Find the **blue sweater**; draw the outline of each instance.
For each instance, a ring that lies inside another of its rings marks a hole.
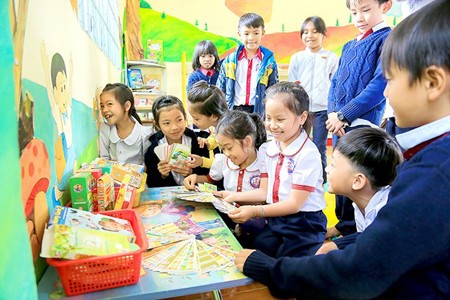
[[[215,85],[217,81],[219,74],[219,72],[213,72],[215,73],[211,76],[208,76],[204,75],[200,69],[198,69],[196,70],[190,74],[187,85],[186,90],[189,91],[193,85],[195,83],[199,81],[204,80],[210,84],[213,85]]]
[[[263,116],[265,112],[264,101],[267,88],[278,82],[278,70],[274,55],[270,50],[260,45],[260,47],[263,57],[257,77],[257,84],[254,102],[255,104],[254,111]],[[227,102],[230,109],[234,107],[235,90],[234,90],[236,78],[236,72],[239,54],[243,51],[244,47],[243,45],[239,45],[236,51],[230,54],[223,60],[220,71],[217,86],[225,93]]]
[[[365,38],[359,41],[355,39],[345,44],[343,48],[338,68],[332,80],[328,98],[328,113],[333,112],[342,112],[346,119],[351,122],[358,118],[365,119],[376,125],[380,125],[385,107],[385,100],[383,93],[386,86],[386,81],[382,73],[380,56],[383,44],[391,30],[388,26],[376,31]]]
[[[324,298],[340,298],[351,299],[380,297],[384,299],[450,299],[450,136],[434,141],[398,167],[398,175],[393,184],[388,203],[380,211],[376,219],[365,231],[360,234],[355,244],[350,245],[343,250],[332,251],[325,255],[297,258],[271,258],[258,251],[251,254],[244,265],[244,274],[267,285],[273,294],[279,297]]]

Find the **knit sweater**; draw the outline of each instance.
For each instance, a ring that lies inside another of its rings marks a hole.
[[[288,80],[293,82],[298,80],[308,94],[310,101],[310,111],[313,112],[323,111],[327,110],[328,104],[328,95],[331,83],[331,79],[336,71],[338,63],[338,56],[334,53],[328,50],[322,48],[318,51],[314,53],[308,48],[304,49],[306,50],[295,53],[290,60],[288,72]]]
[[[252,253],[244,264],[244,274],[268,286],[272,293],[278,297],[325,298],[365,299],[379,297],[385,299],[450,299],[450,199],[448,195],[450,184],[450,134],[432,142],[398,167],[398,175],[393,184],[388,203],[379,213],[374,222],[359,236],[356,243],[340,251],[332,251],[325,255],[297,258],[286,257],[275,259],[269,257],[258,251]]]
[[[198,69],[191,73],[189,77],[187,87],[186,85],[186,90],[189,91],[194,84],[195,83],[199,81],[204,80],[210,84],[215,85],[217,81],[219,74],[219,72],[213,72],[215,73],[211,76],[207,76],[199,69]]]
[[[376,31],[360,41],[352,40],[344,45],[338,68],[332,80],[328,100],[328,112],[342,112],[346,119],[351,122],[358,118],[363,119],[380,126],[385,107],[385,100],[383,93],[386,86],[386,81],[382,73],[380,56],[383,44],[391,30],[388,26]]]

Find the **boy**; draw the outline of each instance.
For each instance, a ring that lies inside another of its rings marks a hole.
[[[392,29],[383,21],[383,15],[387,13],[392,5],[392,0],[346,0],[346,4],[351,12],[353,23],[360,32],[357,38],[344,45],[338,68],[332,80],[328,100],[328,119],[326,123],[327,130],[338,136],[333,136],[333,142],[336,142],[337,138],[352,129],[363,126],[379,126],[385,109],[385,99],[382,92],[387,84],[381,69],[381,62],[379,58],[383,44]],[[355,232],[354,212],[351,200],[337,194],[336,199],[336,214],[338,221],[335,227],[329,228],[326,237],[328,238],[339,235],[345,235]]]
[[[248,13],[241,16],[238,26],[238,34],[243,44],[238,46],[236,51],[228,55],[224,60],[222,64],[217,82],[217,86],[225,93],[227,102],[230,109],[236,109],[250,112],[256,112],[263,117],[265,109],[263,101],[265,97],[266,88],[278,82],[278,73],[277,66],[274,55],[270,50],[260,45],[264,32],[264,21],[262,17],[254,13]]]
[[[345,236],[334,241],[326,243],[315,254],[324,254],[335,249],[342,249],[354,241],[359,233],[364,231],[375,219],[380,209],[386,204],[390,190],[390,185],[396,177],[396,167],[402,160],[402,154],[394,139],[383,130],[369,127],[355,129],[339,139],[334,150],[331,163],[326,169],[329,180],[329,193],[344,195],[352,200],[355,211],[355,217],[357,233]]]
[[[345,298],[422,299],[450,299],[450,293],[450,208],[448,195],[450,184],[450,54],[450,0],[436,0],[404,20],[396,27],[387,40],[382,53],[383,68],[388,81],[384,95],[390,99],[399,127],[418,127],[396,137],[403,148],[407,149],[404,153],[405,160],[399,167],[388,201],[375,220],[357,239],[355,245],[323,255],[298,258],[285,257],[276,259],[271,258],[258,251],[244,250],[236,256],[235,263],[246,275],[267,285],[273,293],[287,297]]]

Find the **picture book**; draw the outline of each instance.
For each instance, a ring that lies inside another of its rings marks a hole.
[[[56,224],[53,228],[53,241],[50,246],[49,256],[55,258],[75,259],[86,256],[97,256],[115,254],[128,252],[134,250],[129,241],[126,236],[109,232],[101,231],[78,227]]]
[[[154,62],[158,64],[162,64],[164,60],[163,57],[163,41],[161,40],[147,40],[147,60]]]
[[[135,238],[135,235],[128,220],[113,217],[100,214],[94,214],[89,212],[68,207],[56,206],[49,220],[48,228],[49,228],[55,225],[64,225],[72,227],[82,228],[112,233],[126,236],[130,242],[134,242]]]
[[[147,89],[154,90],[154,91],[163,89],[162,88],[162,75],[160,74],[154,73],[150,73],[148,74],[144,74],[144,82],[146,86]]]
[[[128,70],[127,68],[127,73],[128,85],[133,89],[139,89],[144,88],[144,81],[143,79],[142,72],[140,69],[130,68]]]

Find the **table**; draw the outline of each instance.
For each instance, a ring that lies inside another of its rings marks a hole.
[[[254,281],[244,275],[233,266],[222,270],[205,274],[171,275],[145,269],[146,273],[137,284],[70,297],[65,297],[71,299],[100,299],[104,298],[115,299],[155,299],[168,298],[217,290],[249,284]],[[179,187],[170,187],[168,188],[153,188],[144,190],[140,196],[140,205],[136,210],[140,212],[144,225],[161,224],[174,221],[189,214],[191,219],[200,224],[210,224],[207,230],[196,237],[237,251],[242,248],[211,204],[171,200],[170,191],[179,189]],[[55,268],[49,266],[38,285],[38,299],[60,299],[64,297]]]

